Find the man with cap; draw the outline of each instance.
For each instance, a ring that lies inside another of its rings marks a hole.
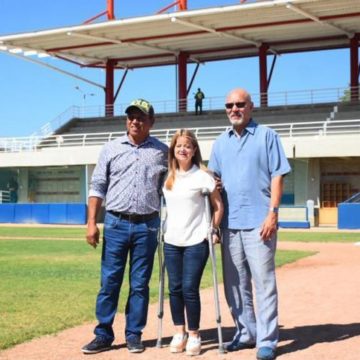
[[[98,323],[94,331],[96,338],[82,348],[82,353],[91,354],[110,349],[114,340],[113,323],[116,312],[127,259],[129,254],[129,292],[125,312],[126,320],[125,335],[128,351],[136,353],[145,350],[141,340],[142,331],[146,324],[149,299],[149,285],[157,243],[157,233],[160,221],[158,214],[160,204],[159,193],[163,176],[167,170],[167,146],[148,134],[154,122],[154,109],[148,101],[141,99],[132,101],[125,111],[127,115],[127,134],[104,145],[92,176],[88,202],[87,242],[95,248],[99,243],[99,231],[96,220],[104,198],[106,210],[104,224],[101,266],[101,286],[96,303],[96,315]]]

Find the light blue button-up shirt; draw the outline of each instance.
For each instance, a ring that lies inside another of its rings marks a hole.
[[[271,178],[289,173],[291,169],[286,157],[278,134],[270,128],[257,124],[251,119],[247,126],[239,137],[232,128],[220,135],[214,143],[208,167],[222,178],[223,190],[222,195],[225,209],[222,226],[231,229],[252,229],[261,226],[269,211],[271,192]]]
[[[134,145],[126,135],[105,144],[100,154],[99,160],[92,175],[89,197],[93,196],[106,199],[106,210],[129,213],[144,214],[148,214],[159,210],[159,191],[162,184],[162,178],[167,170],[167,159],[168,147],[155,138],[150,136],[141,145]]]

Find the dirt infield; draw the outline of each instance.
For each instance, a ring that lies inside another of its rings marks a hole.
[[[279,249],[316,250],[317,254],[281,268],[277,271],[280,300],[280,340],[278,350],[278,359],[291,360],[360,360],[360,247],[353,244],[333,244],[293,243],[279,242]],[[157,330],[156,303],[150,307],[148,325],[144,332],[143,338],[147,347],[143,354],[129,354],[124,344],[123,327],[123,316],[119,315],[116,320],[115,331],[118,336],[111,351],[93,355],[83,355],[79,349],[92,338],[93,323],[66,330],[54,336],[46,336],[14,347],[0,353],[0,360],[81,360],[96,359],[100,360],[131,359],[149,359],[153,360],[172,359],[184,359],[189,358],[184,354],[170,354],[167,345],[171,339],[172,329],[168,304],[165,303],[165,318],[163,324],[164,348],[160,349],[155,348]],[[215,322],[213,294],[211,290],[202,291],[202,328],[203,350],[200,356],[207,359],[239,359],[243,360],[255,359],[256,349],[220,355],[217,350],[217,337]],[[222,289],[220,289],[223,332],[224,340],[230,340],[233,330],[233,324],[223,297]]]

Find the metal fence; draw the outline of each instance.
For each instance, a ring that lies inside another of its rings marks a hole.
[[[110,132],[96,133],[74,134],[52,135],[45,138],[29,137],[7,138],[0,138],[0,152],[11,152],[34,151],[49,148],[82,147],[96,145],[102,145],[107,142],[125,134],[125,130],[121,132]],[[360,135],[360,119],[354,120],[334,120],[328,121],[306,122],[269,124],[268,126],[278,132],[281,137],[286,138],[305,136],[322,136],[345,135]],[[196,136],[200,141],[213,140],[229,127],[227,126],[220,126],[218,127],[205,127],[189,128]],[[151,134],[167,144],[178,128],[171,129],[164,129],[152,130]]]
[[[346,102],[350,100],[350,88],[326,88],[324,89],[311,89],[291,91],[271,92],[267,93],[268,106],[280,106],[329,103]],[[33,135],[39,137],[45,137],[53,133],[72,118],[87,118],[102,117],[110,111],[116,116],[124,115],[127,103],[113,104],[109,110],[105,105],[93,106],[71,106],[51,121],[45,124]],[[190,97],[186,99],[180,100],[181,104],[175,100],[151,101],[157,113],[172,113],[177,112],[180,107],[184,109],[193,109],[194,99]],[[218,110],[224,108],[224,96],[215,96],[207,97],[203,101],[203,107],[204,111]],[[260,107],[260,99],[265,95],[260,93],[253,93],[252,97],[255,107]]]
[[[8,191],[0,190],[0,203],[9,203],[10,201],[10,192]]]

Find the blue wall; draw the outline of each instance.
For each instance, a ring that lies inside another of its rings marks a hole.
[[[360,204],[358,203],[341,203],[339,204],[338,205],[338,228],[341,229],[360,229]]]
[[[28,223],[51,224],[85,224],[87,220],[87,205],[84,203],[51,203],[49,204],[0,204],[0,223]]]

